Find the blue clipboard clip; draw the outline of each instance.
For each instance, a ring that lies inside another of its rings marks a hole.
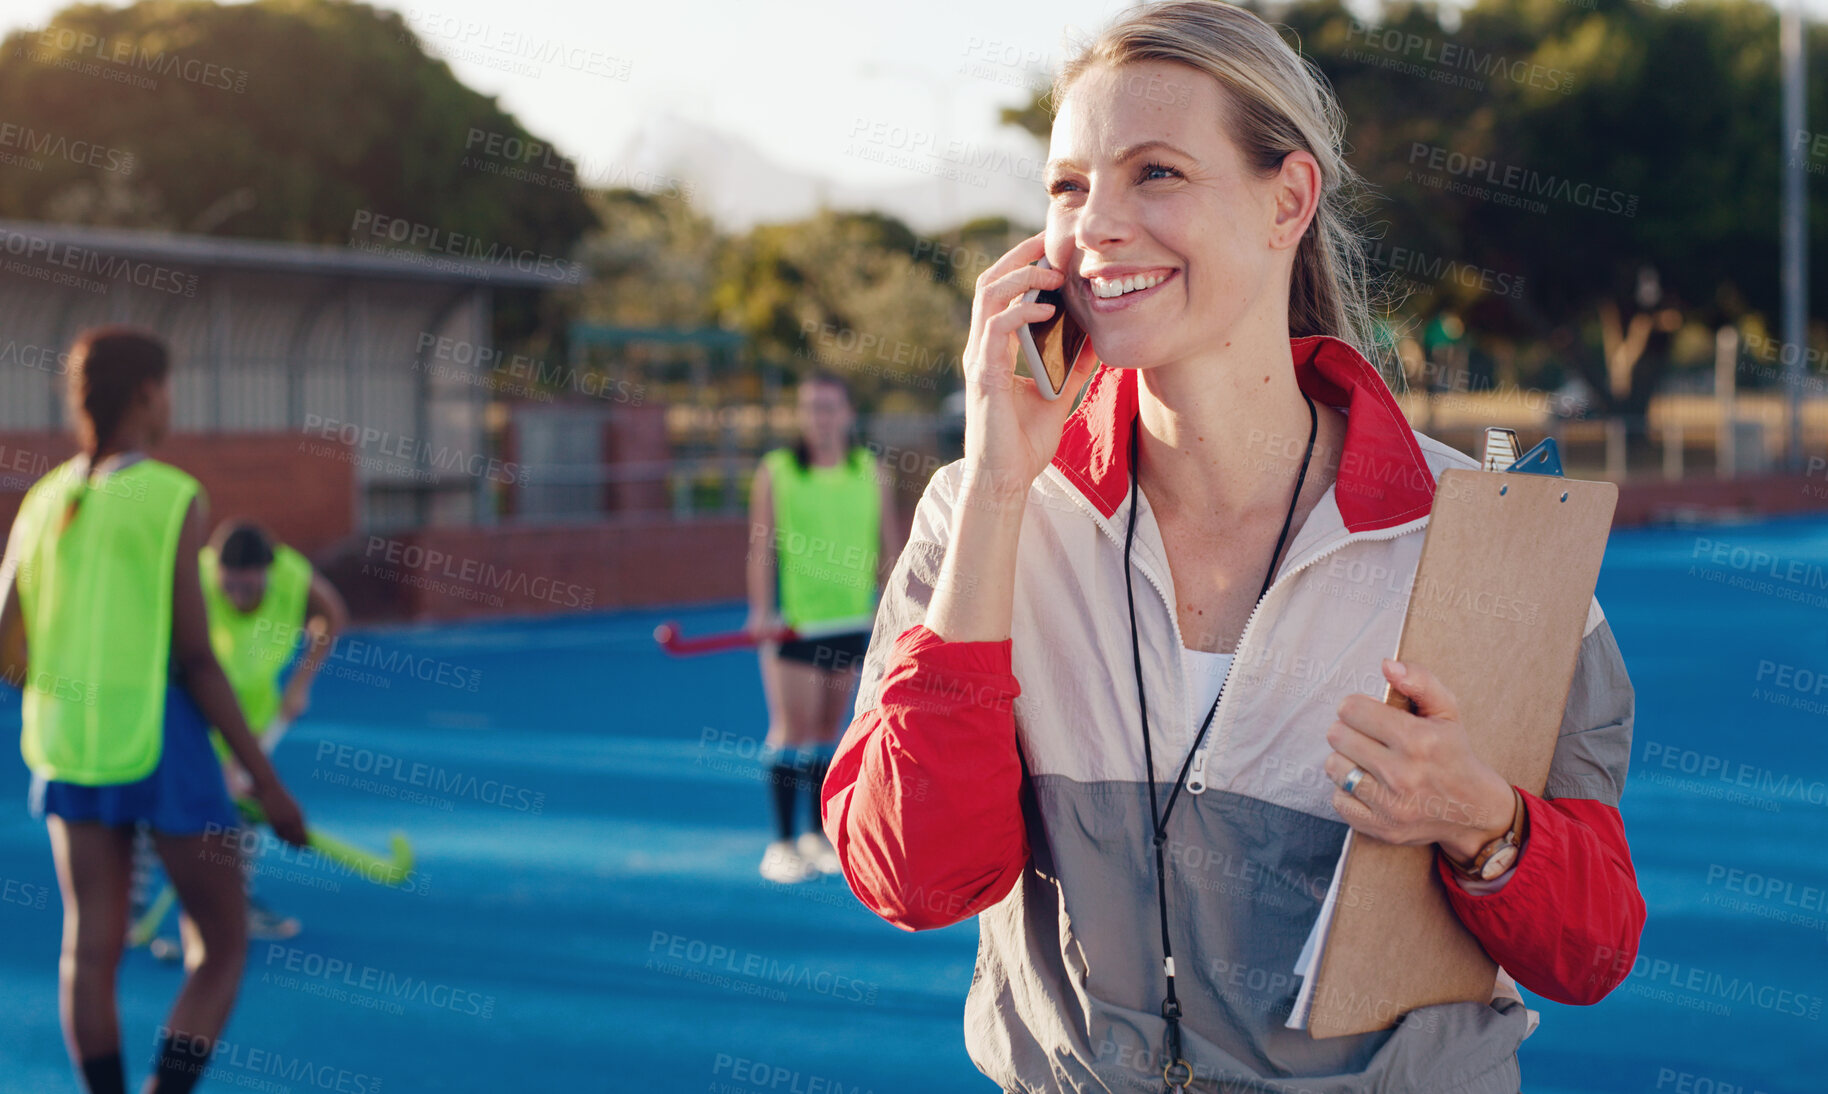
[[[1546,437],[1526,453],[1519,455],[1519,444],[1515,430],[1501,427],[1487,427],[1484,454],[1481,464],[1483,470],[1524,473],[1563,477],[1563,469],[1558,447],[1553,437]]]

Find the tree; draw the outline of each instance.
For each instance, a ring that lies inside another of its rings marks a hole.
[[[881,214],[826,211],[802,222],[760,226],[732,241],[722,260],[714,301],[722,325],[748,334],[760,355],[787,363],[796,375],[821,367],[844,377],[860,407],[873,408],[888,391],[905,388],[923,401],[934,401],[956,383],[969,320],[969,301],[950,280],[936,280],[929,259],[933,241],[921,241],[900,221]]]
[[[528,249],[562,258],[595,219],[577,183],[574,165],[549,151],[491,99],[460,84],[444,61],[431,57],[398,14],[338,0],[265,0],[233,6],[176,0],[144,0],[126,9],[84,4],[64,9],[44,29],[15,32],[0,46],[0,116],[15,126],[12,152],[36,146],[39,170],[0,166],[0,216],[101,223],[315,243],[347,243],[360,213],[399,218],[432,230],[472,236],[483,245]],[[77,141],[109,151],[98,163],[66,153]]]
[[[580,256],[592,272],[592,281],[583,291],[583,310],[592,321],[624,326],[697,327],[713,321],[716,312],[712,297],[721,255],[727,241],[710,219],[678,198],[633,190],[612,190],[590,194],[592,206],[604,229],[588,236]]]

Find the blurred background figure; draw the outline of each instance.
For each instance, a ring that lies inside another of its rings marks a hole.
[[[347,621],[347,607],[333,585],[314,571],[302,553],[274,540],[259,525],[243,520],[224,520],[200,555],[202,582],[209,618],[210,638],[250,728],[269,757],[292,724],[308,710],[312,685]],[[255,888],[256,862],[248,860],[249,937],[258,940],[291,938],[302,928],[297,919],[276,914],[259,900]],[[213,737],[233,794],[244,797],[252,784],[218,733]],[[292,668],[282,690],[281,677]],[[292,666],[302,641],[302,654]]]
[[[798,387],[799,438],[793,446],[769,450],[755,473],[751,495],[751,547],[747,562],[749,613],[745,629],[757,642],[769,718],[763,761],[775,822],[775,837],[765,852],[759,869],[767,880],[788,884],[839,871],[838,857],[818,825],[819,791],[847,715],[873,621],[879,560],[896,558],[901,548],[893,489],[871,452],[854,440],[855,412],[843,381],[829,372],[814,372]],[[807,829],[796,838],[798,802],[806,801]]]

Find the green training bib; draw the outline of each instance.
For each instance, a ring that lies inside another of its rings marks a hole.
[[[90,786],[135,782],[154,771],[161,755],[172,630],[173,579],[179,539],[188,508],[201,489],[195,478],[169,465],[145,458],[91,483],[86,476],[87,461],[80,456],[53,469],[28,491],[12,529],[20,560],[16,581],[30,651],[28,678],[24,683],[22,753],[30,769],[48,779]]]
[[[791,449],[774,449],[763,457],[772,488],[781,616],[788,625],[806,635],[870,630],[875,607],[877,562],[880,546],[881,499],[876,460],[866,449],[856,448],[838,466],[800,468]]]
[[[278,715],[281,705],[279,678],[292,657],[302,633],[313,568],[302,554],[282,543],[274,546],[274,561],[268,569],[266,590],[259,604],[249,613],[239,611],[222,590],[216,552],[207,546],[200,553],[201,582],[207,611],[212,648],[228,679],[251,731],[259,737]],[[217,752],[227,758],[227,745],[216,736]]]

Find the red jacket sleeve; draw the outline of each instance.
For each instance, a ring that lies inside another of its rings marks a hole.
[[[1523,790],[1528,816],[1528,836],[1510,879],[1499,891],[1481,895],[1464,891],[1445,859],[1437,855],[1437,866],[1454,910],[1491,956],[1525,988],[1559,1003],[1586,1005],[1600,1001],[1627,976],[1635,959],[1647,909],[1639,892],[1619,810],[1603,802],[1576,798],[1546,800]]]
[[[1000,901],[1011,890],[1029,857],[1020,797],[1022,778],[1012,703],[1021,690],[1011,671],[1011,642],[946,642],[921,624],[900,633],[887,663],[876,707],[858,715],[833,758],[822,790],[822,826],[836,849],[851,889],[873,912],[903,929],[919,930],[955,924]]]

